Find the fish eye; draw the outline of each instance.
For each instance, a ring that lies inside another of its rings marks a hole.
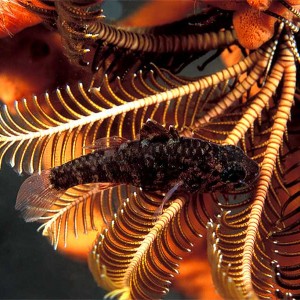
[[[246,176],[246,172],[244,168],[241,164],[234,162],[229,165],[227,170],[223,173],[222,178],[223,181],[225,182],[232,183],[241,182]]]

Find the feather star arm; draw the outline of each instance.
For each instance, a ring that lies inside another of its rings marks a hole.
[[[58,89],[52,97],[47,93],[43,96],[54,117],[49,117],[47,112],[39,100],[35,97],[31,107],[26,106],[28,101],[16,102],[16,108],[19,118],[12,116],[5,105],[0,115],[1,130],[0,135],[0,160],[2,161],[5,155],[9,158],[11,165],[20,173],[25,171],[30,173],[41,170],[43,159],[51,148],[53,153],[49,156],[48,167],[53,167],[86,152],[85,147],[88,143],[92,144],[96,138],[113,135],[112,130],[114,122],[118,124],[115,135],[123,136],[126,116],[133,116],[131,123],[131,134],[127,138],[134,139],[136,135],[136,126],[139,128],[147,118],[155,118],[164,124],[170,122],[182,128],[191,125],[187,114],[182,118],[181,109],[187,112],[193,111],[192,107],[197,107],[200,100],[212,91],[218,98],[229,90],[219,90],[215,87],[233,78],[241,72],[245,72],[254,62],[256,53],[242,61],[233,66],[195,81],[190,81],[180,84],[180,79],[176,80],[176,76],[168,78],[161,75],[161,79],[171,88],[167,90],[159,84],[159,76],[151,77],[152,81],[144,81],[141,76],[133,76],[126,87],[117,89],[118,93],[111,87],[106,76],[103,86],[99,88],[93,88],[90,92],[86,92],[82,84],[71,90],[68,85],[64,91]],[[175,103],[176,111],[172,119],[166,119],[167,113],[172,107],[171,102]],[[142,91],[142,97],[135,95],[137,85]],[[198,101],[191,101],[191,97],[195,97]],[[25,109],[19,109],[22,104]],[[139,115],[137,111],[144,111]],[[163,110],[163,114],[157,114]]]
[[[284,73],[284,78],[282,92],[277,112],[275,116],[273,127],[261,168],[261,172],[253,204],[251,211],[249,224],[247,230],[245,246],[243,256],[243,277],[245,286],[248,291],[252,291],[251,272],[251,266],[254,244],[262,211],[266,197],[274,167],[275,165],[281,144],[282,138],[286,130],[287,122],[289,120],[291,108],[294,102],[294,96],[296,85],[296,68],[294,62],[294,55],[289,48],[285,47],[281,50],[279,62]]]

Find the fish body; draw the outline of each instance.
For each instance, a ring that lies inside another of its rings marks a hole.
[[[250,184],[258,169],[257,165],[244,154],[237,146],[223,146],[197,139],[191,138],[177,137],[179,138],[162,141],[152,141],[147,139],[122,143],[119,147],[106,150],[98,150],[51,170],[50,181],[54,188],[64,190],[80,184],[102,182],[109,182],[121,184],[130,184],[148,191],[161,191],[166,192],[174,186],[178,181],[182,182],[181,189],[192,192],[198,191],[203,192],[218,190],[232,190],[242,184]]]
[[[26,210],[26,205],[33,207],[39,205],[49,206],[53,197],[65,191],[69,188],[81,184],[103,182],[115,184],[129,184],[143,189],[147,191],[157,191],[166,192],[175,190],[189,192],[210,192],[218,190],[224,192],[239,190],[249,187],[256,179],[259,173],[259,166],[238,147],[231,145],[220,145],[199,139],[193,138],[180,137],[177,131],[171,126],[169,130],[152,120],[148,120],[142,127],[139,140],[121,142],[117,145],[106,148],[100,148],[91,153],[49,170],[44,171],[39,175],[34,175],[26,180],[21,187],[17,199],[17,208]]]

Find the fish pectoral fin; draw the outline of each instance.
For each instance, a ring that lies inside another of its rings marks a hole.
[[[163,126],[154,120],[148,119],[143,125],[140,131],[140,139],[141,141],[146,139],[153,142],[154,141],[167,141],[170,139],[176,140],[179,139],[179,135],[175,128],[171,126],[169,130],[168,130]]]
[[[162,202],[155,212],[154,215],[158,217],[159,216],[161,215],[163,211],[163,207],[176,191],[183,183],[183,181],[179,181],[166,193],[162,201]]]
[[[128,142],[128,139],[118,136],[113,136],[109,137],[106,137],[100,138],[96,140],[92,144],[84,146],[85,149],[94,150],[107,150],[113,148],[119,147],[122,143],[127,142]]]

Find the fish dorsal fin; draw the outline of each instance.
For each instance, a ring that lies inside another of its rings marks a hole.
[[[168,130],[160,124],[154,120],[148,119],[146,123],[145,122],[140,131],[140,139],[141,141],[146,139],[152,141],[167,141],[171,139],[175,140],[179,140],[179,135],[175,128],[171,126],[170,126],[169,130]]]
[[[96,140],[90,145],[88,145],[84,147],[85,149],[96,150],[107,150],[111,148],[115,148],[120,146],[122,143],[127,142],[128,142],[128,139],[118,136],[113,136],[109,137],[106,137],[100,138]]]

